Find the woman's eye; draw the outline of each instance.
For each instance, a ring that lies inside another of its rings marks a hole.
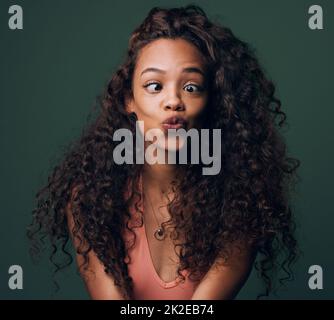
[[[157,93],[162,90],[162,86],[160,83],[156,82],[152,82],[145,85],[144,84],[144,88],[146,88],[148,92],[153,93]],[[203,89],[201,86],[193,84],[187,84],[183,89],[190,93],[203,91]]]
[[[155,93],[160,91],[162,87],[161,86],[159,83],[153,82],[155,83],[149,83],[143,86],[146,88],[147,88],[148,91],[152,93]]]
[[[193,92],[197,92],[202,91],[202,88],[199,86],[193,84],[189,84],[185,86],[184,89],[188,92],[192,93]]]

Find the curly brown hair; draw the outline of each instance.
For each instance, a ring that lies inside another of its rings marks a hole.
[[[75,250],[85,258],[84,268],[88,263],[88,251],[93,250],[104,265],[106,273],[112,275],[124,296],[131,299],[133,287],[125,259],[129,254],[122,237],[122,230],[129,227],[126,221],[130,216],[128,208],[135,198],[140,202],[140,192],[137,188],[137,183],[132,183],[131,195],[127,200],[123,195],[130,182],[137,182],[144,166],[135,164],[118,165],[113,162],[113,150],[117,144],[113,139],[113,133],[120,128],[129,128],[135,137],[135,115],[127,112],[125,108],[126,100],[131,93],[132,78],[138,54],[145,45],[159,38],[183,39],[195,45],[205,58],[209,71],[209,101],[202,118],[206,127],[222,129],[222,169],[218,175],[206,176],[201,174],[200,165],[187,164],[177,167],[179,180],[174,185],[176,196],[168,206],[173,220],[175,240],[180,233],[186,237],[181,244],[179,272],[186,268],[191,271],[190,276],[194,278],[207,271],[218,256],[228,260],[230,244],[241,239],[254,244],[260,257],[255,265],[266,285],[265,296],[273,289],[273,271],[278,266],[287,273],[286,281],[293,273],[290,267],[298,255],[298,246],[294,235],[295,225],[290,203],[290,189],[297,175],[296,170],[300,164],[299,160],[287,157],[286,144],[278,129],[286,122],[286,115],[281,109],[281,101],[274,96],[275,86],[265,75],[250,45],[236,38],[230,29],[211,22],[200,7],[192,5],[186,7],[167,9],[153,8],[143,22],[131,35],[125,61],[113,75],[104,92],[98,99],[100,108],[98,116],[87,127],[78,141],[72,145],[50,175],[47,185],[36,194],[37,206],[34,210],[33,220],[28,229],[28,235],[32,242],[33,253],[40,251],[46,236],[51,243],[52,250],[50,258],[58,271],[73,262],[72,255],[65,249],[70,237],[67,221],[66,208],[71,201],[75,224],[72,233],[80,239],[84,238],[88,246],[81,245]],[[58,261],[58,250],[67,254],[67,259]]]

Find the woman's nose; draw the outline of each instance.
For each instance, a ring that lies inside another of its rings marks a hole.
[[[186,108],[185,107],[182,101],[178,95],[177,92],[170,92],[168,96],[166,98],[164,102],[164,110],[178,111],[182,111]]]

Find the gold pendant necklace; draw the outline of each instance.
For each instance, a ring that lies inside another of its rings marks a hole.
[[[166,238],[166,234],[165,229],[162,225],[161,223],[160,225],[156,216],[155,211],[153,207],[153,205],[150,198],[148,194],[147,193],[147,198],[150,204],[152,211],[157,223],[158,227],[154,232],[154,236],[157,240],[161,241],[165,239]]]
[[[155,230],[154,235],[155,238],[160,241],[164,240],[166,236],[166,233],[164,228],[161,223],[160,225],[156,216],[155,211],[152,204],[150,197],[148,195],[147,199],[148,198],[151,207],[155,218],[158,226],[159,227]]]

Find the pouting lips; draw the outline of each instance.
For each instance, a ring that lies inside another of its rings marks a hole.
[[[162,124],[162,127],[165,129],[175,129],[186,128],[186,126],[182,124]]]
[[[167,119],[162,122],[162,125],[164,129],[173,129],[186,128],[187,126],[187,120],[183,118],[178,116],[174,116]]]

